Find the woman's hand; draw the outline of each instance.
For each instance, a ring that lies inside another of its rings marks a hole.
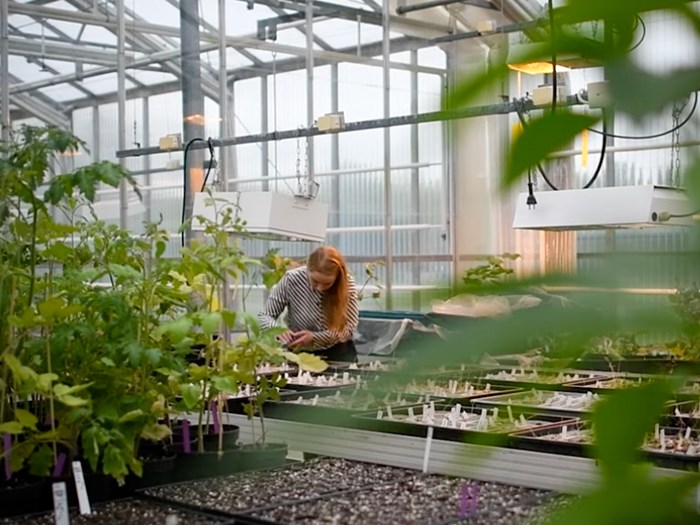
[[[314,333],[305,329],[304,331],[294,332],[293,335],[293,340],[287,343],[287,347],[294,348],[308,346],[312,344],[314,339]]]
[[[284,346],[289,346],[289,344],[295,339],[295,335],[293,331],[288,331],[276,337],[278,338],[276,339]]]

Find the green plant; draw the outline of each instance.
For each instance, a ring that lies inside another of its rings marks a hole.
[[[377,273],[380,268],[384,266],[384,261],[372,261],[374,262],[369,262],[364,265],[364,280],[357,293],[358,301],[362,301],[364,297],[364,292],[366,288],[371,282],[378,288],[372,292],[371,297],[376,300],[380,298],[382,286],[380,285]]]
[[[506,253],[496,256],[490,256],[485,258],[486,263],[467,269],[462,276],[462,280],[465,285],[470,286],[490,285],[501,281],[506,277],[513,274],[514,270],[506,266],[507,261],[512,261],[517,259],[521,256],[517,254]]]

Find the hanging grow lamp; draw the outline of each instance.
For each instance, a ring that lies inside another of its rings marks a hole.
[[[240,217],[245,223],[245,231],[257,238],[272,240],[322,242],[325,240],[328,215],[328,205],[310,197],[299,195],[289,195],[271,192],[215,192],[210,195],[202,192],[194,194],[192,231],[205,231],[206,221],[201,221],[198,217],[203,217],[210,221],[216,221],[217,215],[230,208],[232,215]],[[236,233],[232,223],[230,231]]]
[[[689,226],[693,224],[693,208],[684,190],[670,187],[651,185],[641,185],[537,192],[537,206],[528,205],[528,193],[522,193],[518,196],[513,224],[514,229],[546,230],[555,231],[653,227],[666,226]]]

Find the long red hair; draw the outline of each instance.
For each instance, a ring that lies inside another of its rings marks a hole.
[[[307,262],[307,270],[335,277],[333,284],[323,292],[322,305],[328,328],[339,331],[343,330],[346,326],[349,295],[348,270],[344,259],[336,248],[329,246],[322,246],[311,253]]]

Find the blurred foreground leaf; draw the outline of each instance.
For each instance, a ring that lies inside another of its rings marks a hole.
[[[542,116],[532,120],[515,140],[502,182],[506,188],[518,180],[529,169],[535,167],[544,158],[571,142],[579,133],[595,124],[600,117],[573,113],[563,110],[556,113],[546,112]]]
[[[603,474],[609,481],[614,482],[628,475],[633,465],[641,456],[640,448],[647,433],[652,430],[673,390],[683,380],[676,378],[675,380],[667,379],[659,379],[638,387],[613,392],[598,404],[593,415],[596,439],[596,455],[599,459]]]

